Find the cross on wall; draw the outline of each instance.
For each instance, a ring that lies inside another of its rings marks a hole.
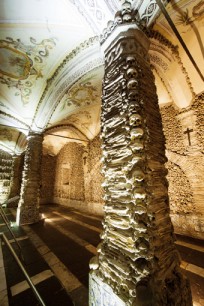
[[[191,129],[187,128],[185,132],[184,130],[184,134],[187,134],[189,143],[189,146],[191,146],[191,144],[190,133],[193,132],[193,129]]]

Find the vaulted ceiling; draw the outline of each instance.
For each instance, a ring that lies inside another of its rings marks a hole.
[[[19,154],[25,150],[26,142],[26,137],[30,131],[44,133],[44,153],[57,154],[63,145],[71,139],[85,144],[99,133],[100,124],[101,87],[103,75],[103,57],[100,47],[99,40],[109,20],[113,20],[116,12],[124,1],[110,0],[0,0],[0,148],[13,154]],[[148,29],[152,29],[150,34],[151,44],[149,52],[156,83],[160,104],[173,102],[180,108],[189,106],[194,95],[203,91],[203,81],[190,61],[165,18],[158,8],[155,0],[131,0],[133,7],[137,9],[139,18]],[[198,0],[175,0],[164,3],[170,16],[200,69],[204,75],[204,1]]]

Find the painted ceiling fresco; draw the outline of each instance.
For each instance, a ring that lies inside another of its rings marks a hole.
[[[51,118],[49,123],[53,126],[58,119],[63,120],[63,123],[67,123],[73,113],[80,112],[81,107],[83,109],[90,106],[96,105],[100,105],[101,101],[102,82],[101,82],[104,72],[103,66],[98,68],[94,69],[90,72],[85,75],[66,91],[63,97],[57,107]]]
[[[122,0],[52,0],[0,0],[0,148],[14,154],[20,154],[26,147],[26,137],[30,131],[44,132],[44,152],[51,154],[57,154],[62,146],[68,141],[81,139],[84,144],[95,137],[100,132],[100,120],[101,86],[104,72],[102,54],[99,48],[99,36],[103,33],[108,21],[114,19],[114,15],[121,7]],[[184,52],[175,35],[159,10],[155,0],[130,0],[141,20],[148,27],[153,24],[153,29],[164,35],[170,42],[168,46],[162,46],[157,34],[151,39],[150,54],[151,63],[155,77],[160,104],[174,100],[178,107],[183,107],[189,105],[193,94],[203,91],[203,83]],[[204,40],[204,0],[175,0],[168,3],[166,7],[180,34],[191,51],[194,58],[204,73]],[[92,51],[98,43],[97,55],[93,59]],[[58,138],[49,134],[58,133]],[[80,55],[84,62],[80,61]],[[91,50],[88,46],[93,46]]]
[[[30,97],[32,94],[32,90],[35,85],[37,79],[43,78],[43,70],[46,64],[46,60],[49,56],[50,51],[53,49],[56,44],[53,38],[49,39],[45,39],[38,43],[33,37],[30,37],[30,43],[32,44],[27,45],[23,43],[20,39],[15,40],[11,37],[7,37],[0,40],[0,78],[1,88],[0,86],[2,92],[6,90],[14,88],[15,92],[14,95],[19,98],[19,103],[21,103],[25,106],[29,101]]]

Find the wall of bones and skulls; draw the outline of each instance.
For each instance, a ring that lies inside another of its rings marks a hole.
[[[168,159],[166,166],[168,170],[169,191],[171,215],[175,230],[177,233],[203,239],[204,221],[203,214],[204,216],[204,186],[203,182],[204,168],[204,158],[203,153],[204,143],[203,139],[204,135],[203,131],[204,117],[203,94],[195,96],[195,97],[189,107],[180,109],[173,104],[161,107],[161,112],[164,131],[166,139],[166,152]],[[191,131],[188,136],[186,132],[188,128]]]

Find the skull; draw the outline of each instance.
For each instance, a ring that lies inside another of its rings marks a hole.
[[[133,141],[137,138],[141,138],[142,137],[144,133],[143,129],[139,128],[134,128],[132,129],[131,129],[130,133],[131,141]]]
[[[122,5],[122,15],[129,14],[131,13],[132,6],[131,3],[130,3],[127,1],[125,1]]]
[[[138,114],[132,114],[129,119],[129,124],[132,126],[140,126],[142,123],[142,117]]]
[[[108,36],[107,29],[106,28],[104,29],[102,35],[103,33],[103,39],[106,39]]]
[[[144,172],[140,170],[135,170],[132,175],[133,180],[135,181],[139,181],[140,182],[144,180],[145,176]]]
[[[133,79],[130,79],[127,84],[127,88],[130,90],[132,90],[136,89],[138,84],[137,80]]]
[[[131,13],[125,13],[123,16],[123,21],[128,22],[132,20],[132,18]]]
[[[136,100],[138,96],[138,90],[135,89],[135,90],[130,91],[128,95],[128,98],[134,100]]]
[[[135,153],[139,151],[143,150],[144,146],[144,145],[141,139],[136,139],[133,144],[130,145],[132,152]]]
[[[133,192],[135,200],[136,199],[145,199],[146,197],[146,193],[145,188],[144,188],[140,186],[139,186],[135,188]]]
[[[132,67],[127,70],[127,75],[129,79],[132,79],[137,78],[138,74],[137,70],[134,68]]]
[[[136,64],[136,60],[134,56],[129,56],[126,58],[126,62],[129,67],[134,66]]]
[[[95,270],[99,267],[99,263],[98,258],[99,257],[96,256],[92,257],[89,263],[89,266],[91,270]]]
[[[122,18],[120,12],[117,12],[115,15],[115,19],[114,20],[116,24],[121,24],[122,22]]]
[[[112,21],[108,21],[107,26],[107,30],[110,34],[114,28],[114,22]]]
[[[140,106],[137,102],[136,100],[132,100],[131,102],[130,100],[128,112],[131,114],[132,113],[137,113],[140,108]]]

